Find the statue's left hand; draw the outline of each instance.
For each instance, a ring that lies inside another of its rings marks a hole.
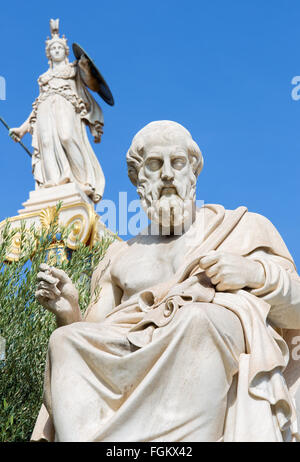
[[[257,261],[241,256],[235,254],[217,251],[212,251],[199,260],[199,265],[205,272],[215,286],[217,291],[237,290],[245,287],[255,289],[261,287],[265,281],[265,273],[262,264]]]
[[[91,65],[89,61],[86,57],[85,55],[81,55],[81,56],[78,62],[78,65],[82,72],[81,75],[85,84],[90,89],[93,91],[98,92],[99,90],[99,84],[98,80],[94,77],[92,70]],[[99,141],[94,141],[97,142],[101,142]]]
[[[88,71],[90,69],[90,65],[88,59],[84,56],[86,55],[81,55],[80,60],[79,58],[78,64],[84,71]]]

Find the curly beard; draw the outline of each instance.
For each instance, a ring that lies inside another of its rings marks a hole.
[[[167,230],[172,230],[179,227],[182,233],[182,228],[188,226],[192,223],[193,212],[195,200],[196,178],[193,172],[190,179],[184,183],[180,183],[175,180],[171,182],[165,182],[160,180],[155,183],[146,179],[144,176],[137,190],[141,200],[141,204],[149,219]]]

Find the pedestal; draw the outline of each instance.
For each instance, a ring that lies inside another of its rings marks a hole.
[[[22,216],[35,212],[40,211],[47,207],[55,206],[59,201],[63,201],[63,207],[73,206],[75,204],[83,204],[90,205],[94,211],[94,204],[88,196],[74,183],[69,183],[64,185],[41,189],[30,192],[28,200],[22,204],[25,208],[18,210],[18,214]]]
[[[8,219],[12,228],[20,228],[21,222],[24,221],[27,229],[33,224],[38,227],[44,225],[51,217],[51,207],[55,207],[60,200],[62,204],[59,215],[59,224],[66,226],[74,225],[66,243],[67,247],[74,250],[78,241],[88,245],[92,245],[94,241],[106,232],[106,228],[99,221],[99,217],[94,208],[94,204],[84,192],[74,183],[69,183],[64,185],[32,191],[30,192],[28,200],[22,204],[24,208],[19,210],[18,215]],[[10,252],[7,256],[7,261],[13,261],[18,259],[19,255],[19,233],[15,234]],[[5,221],[0,223],[0,230],[5,225]]]

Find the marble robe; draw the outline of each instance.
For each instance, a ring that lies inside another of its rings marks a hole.
[[[105,183],[103,171],[91,146],[86,131],[86,125],[90,127],[92,133],[95,137],[103,125],[103,115],[100,107],[86,88],[76,65],[72,63],[68,63],[62,68],[56,70],[50,69],[38,78],[40,94],[33,104],[33,111],[30,117],[32,136],[32,145],[34,149],[32,161],[33,174],[35,179],[37,188],[51,187],[71,182],[75,182],[91,197],[94,202],[98,202],[103,195]]]
[[[289,343],[300,327],[300,279],[296,272],[292,258],[278,232],[268,220],[260,215],[248,212],[244,206],[231,212],[218,205],[205,205],[201,210],[205,225],[203,233],[199,231],[199,240],[192,243],[188,254],[173,278],[139,293],[118,305],[101,323],[81,322],[56,329],[50,339],[44,393],[44,403],[32,436],[32,440],[65,441],[184,441],[297,441],[300,409],[299,364],[290,358]],[[260,261],[265,270],[266,280],[264,286],[258,289],[217,292],[198,265],[199,257],[213,249],[233,253]],[[106,257],[95,272],[94,282],[118,260],[127,247],[127,243],[116,243],[111,246]],[[92,304],[85,314],[90,316],[93,309]]]

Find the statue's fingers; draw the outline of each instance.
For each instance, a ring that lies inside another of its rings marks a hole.
[[[55,295],[49,291],[44,289],[39,289],[41,290],[37,290],[35,294],[36,299],[43,305],[45,301],[48,304],[49,301],[54,299],[55,297]]]
[[[209,253],[203,257],[199,259],[199,265],[202,269],[206,269],[210,267],[212,265],[218,262],[220,256],[218,252],[214,251]]]
[[[39,283],[37,287],[38,290],[46,289],[48,290],[50,289],[50,285],[47,283],[42,281],[40,282]]]
[[[216,290],[219,291],[228,291],[237,290],[240,288],[242,288],[242,286],[238,283],[230,276],[229,277],[225,277],[220,280],[220,281],[216,286]]]
[[[38,285],[37,289],[40,290],[46,290],[54,296],[52,297],[56,297],[61,295],[61,293],[59,289],[54,285],[44,281],[41,281]]]
[[[211,278],[211,282],[215,285],[219,284],[221,281],[221,276],[217,274],[216,276],[215,274],[215,276]]]
[[[39,267],[41,271],[50,271],[50,266],[45,263],[40,264],[40,267]]]
[[[217,275],[220,269],[218,264],[213,264],[212,266],[208,267],[209,268],[205,270],[206,275],[211,278]]]
[[[88,61],[85,55],[83,54],[82,54],[79,61],[82,63],[84,63],[88,62]]]
[[[38,289],[35,293],[35,298],[40,302],[41,295],[41,291],[39,290]]]
[[[40,287],[38,287],[38,289],[35,294],[36,298],[41,299],[50,298],[49,295],[49,291],[46,290]]]
[[[13,141],[18,142],[20,141],[20,138],[16,135],[14,134],[12,134],[10,135],[13,140]]]
[[[228,290],[228,286],[227,285],[223,283],[220,283],[216,285],[216,290],[220,292]]]
[[[56,285],[59,281],[59,279],[52,276],[51,275],[44,272],[39,272],[37,275],[37,280],[40,281],[44,281],[50,284]]]
[[[51,267],[50,270],[52,276],[58,279],[59,279],[59,281],[63,283],[68,283],[72,281],[70,279],[64,271],[54,267]]]

